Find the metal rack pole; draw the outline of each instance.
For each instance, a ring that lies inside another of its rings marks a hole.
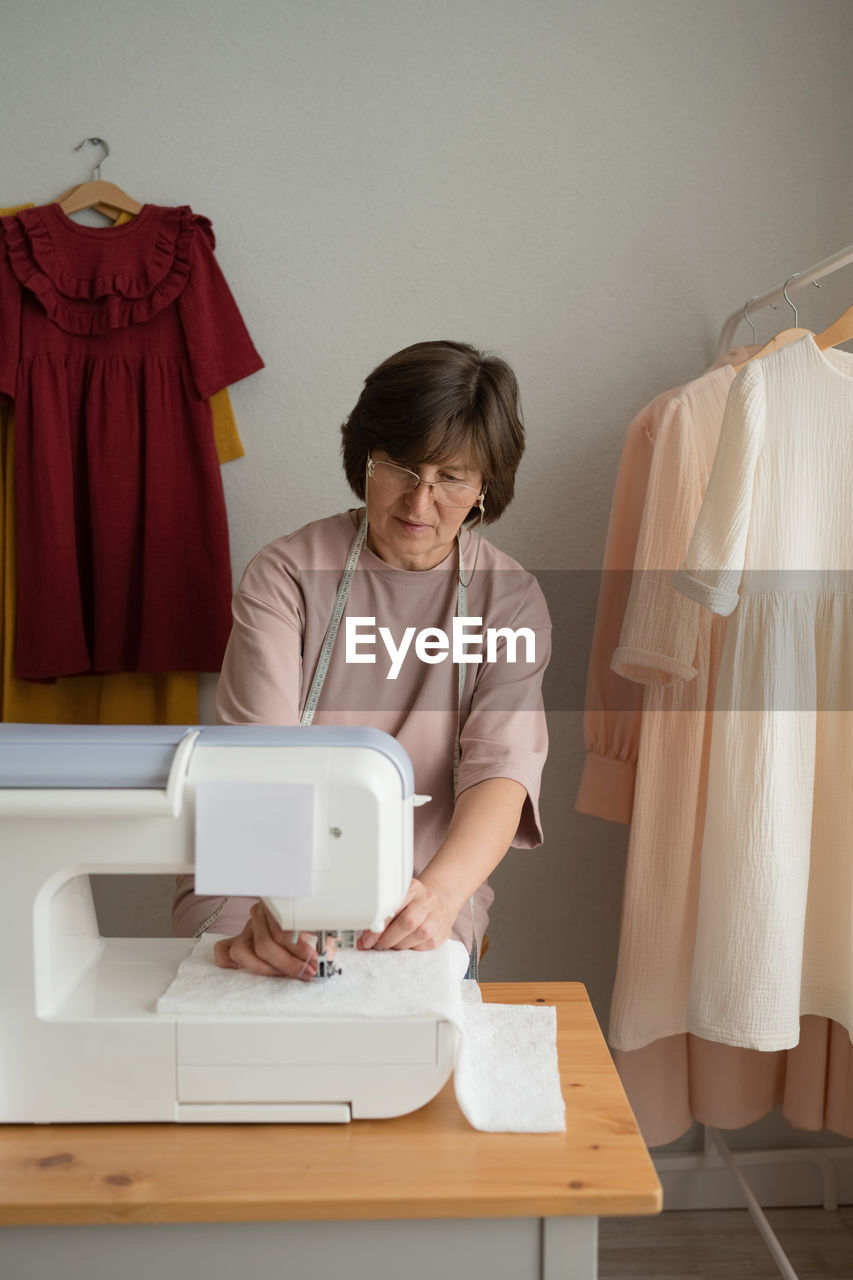
[[[737,1182],[746,1201],[747,1208],[769,1251],[782,1276],[787,1280],[799,1280],[768,1220],[738,1165],[734,1156],[719,1131],[711,1127],[706,1127],[706,1142],[715,1145],[727,1167]]]
[[[750,299],[742,308],[732,313],[725,322],[719,340],[717,352],[718,358],[725,354],[731,347],[737,327],[747,314],[755,312],[770,304],[783,300],[786,285],[789,294],[794,291],[842,268],[853,263],[853,244],[837,253],[804,270],[789,277],[788,280],[767,293]]]

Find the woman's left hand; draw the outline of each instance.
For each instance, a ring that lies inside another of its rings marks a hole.
[[[379,934],[368,931],[363,932],[357,944],[359,949],[395,949],[430,950],[435,949],[448,939],[457,913],[441,894],[430,888],[417,878],[413,878],[403,903],[396,915],[391,918],[384,931]]]

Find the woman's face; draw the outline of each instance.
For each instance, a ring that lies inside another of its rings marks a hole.
[[[470,509],[436,502],[429,484],[421,484],[414,490],[398,494],[380,486],[373,476],[367,482],[368,544],[375,554],[391,566],[411,570],[425,570],[435,567],[448,556],[454,545],[457,534]],[[456,480],[471,486],[478,494],[482,489],[483,476],[471,455],[460,454],[436,464],[423,464],[412,468],[423,481]],[[395,462],[395,458],[381,450],[374,450],[371,455],[375,462]]]

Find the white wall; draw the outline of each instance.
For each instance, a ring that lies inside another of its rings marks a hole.
[[[853,241],[853,184],[846,119],[853,102],[849,70],[853,8],[843,0],[259,0],[31,0],[3,8],[0,36],[0,204],[48,200],[90,174],[91,152],[72,149],[86,135],[105,135],[113,150],[103,173],[143,201],[190,204],[215,222],[219,258],[268,367],[232,392],[248,457],[224,468],[236,575],[263,541],[350,501],[338,464],[338,431],[370,367],[401,346],[428,337],[462,338],[504,354],[520,376],[529,440],[515,502],[492,536],[533,571],[546,571],[558,625],[549,686],[553,745],[544,790],[545,849],[510,855],[495,877],[497,900],[484,976],[490,979],[583,979],[605,1020],[614,968],[626,830],[574,814],[572,804],[582,762],[580,712],[599,565],[619,451],[630,416],[658,391],[698,374],[712,357],[721,322],[742,301]],[[801,321],[819,328],[850,302],[851,272],[802,298]],[[146,892],[124,899],[124,910],[156,921],[164,896]],[[768,314],[759,322],[762,341],[788,320]]]

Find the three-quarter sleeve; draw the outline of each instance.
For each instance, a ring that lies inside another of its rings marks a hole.
[[[519,643],[515,661],[507,661],[506,640],[499,640],[496,659],[479,667],[471,705],[460,732],[461,753],[457,794],[485,780],[498,777],[509,778],[521,784],[527,793],[516,833],[511,843],[515,848],[534,848],[543,841],[539,811],[539,795],[541,776],[547,754],[548,738],[541,689],[543,676],[551,653],[551,623],[544,597],[534,578],[525,575],[527,584],[517,610],[509,625],[511,629],[529,628],[534,637],[532,655],[528,655],[524,640]]]
[[[681,593],[714,612],[727,617],[736,607],[739,599],[738,591],[744,567],[756,468],[763,441],[765,414],[765,396],[761,363],[760,359],[746,365],[733,382],[726,405],[719,442],[706,493],[683,564],[675,576],[675,585]]]
[[[208,399],[220,390],[237,382],[262,368],[264,363],[255,348],[233,296],[214,255],[214,235],[208,219],[194,214],[194,221],[189,278],[178,298],[178,307],[194,384],[199,398]]]
[[[612,670],[611,660],[618,645],[630,587],[654,443],[654,430],[666,402],[675,392],[664,392],[631,421],[623,445],[611,506],[587,676],[583,723],[585,761],[575,802],[576,811],[626,824],[631,821],[642,712],[642,688]]]
[[[666,685],[696,677],[695,657],[698,634],[698,604],[676,591],[673,573],[683,561],[701,505],[704,487],[697,451],[696,434],[687,403],[679,397],[669,404],[657,435],[652,462],[630,593],[619,643],[612,660],[613,671],[640,684]]]

